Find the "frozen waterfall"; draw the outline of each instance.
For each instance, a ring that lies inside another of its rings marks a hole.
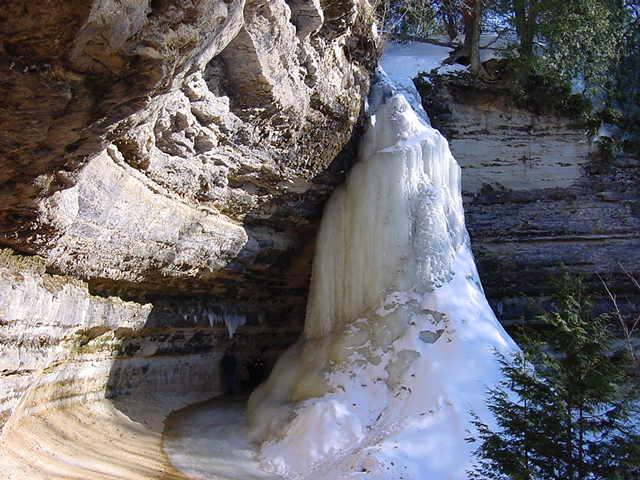
[[[254,392],[249,401],[250,437],[261,444],[260,456],[263,469],[291,478],[343,478],[439,480],[465,479],[471,448],[465,441],[472,411],[486,419],[488,414],[484,402],[486,391],[500,376],[495,351],[507,352],[517,348],[496,319],[484,295],[474,263],[465,226],[460,186],[460,170],[442,134],[429,126],[423,111],[418,115],[406,97],[406,78],[389,71],[391,79],[383,75],[372,93],[373,112],[360,149],[360,160],[327,204],[318,235],[304,336],[281,357],[267,382]]]

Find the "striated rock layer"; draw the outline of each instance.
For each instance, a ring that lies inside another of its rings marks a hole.
[[[500,83],[488,85],[474,82],[462,76],[434,76],[431,86],[416,82],[434,125],[447,136],[453,153],[463,170],[462,188],[468,227],[481,276],[486,285],[487,294],[501,320],[508,322],[536,313],[530,309],[531,303],[544,304],[550,288],[549,279],[559,274],[562,263],[570,271],[587,275],[593,288],[602,293],[602,285],[594,273],[600,273],[620,296],[630,294],[630,302],[640,304],[637,292],[623,274],[622,268],[638,275],[640,262],[640,198],[637,188],[640,177],[640,159],[628,156],[612,160],[603,159],[581,123],[566,114],[545,108],[545,98],[540,97],[537,105],[521,106]],[[637,305],[624,305],[637,311]]]
[[[231,341],[220,306],[208,305],[203,301],[182,302],[177,306],[170,303],[142,304],[113,297],[98,297],[90,294],[85,283],[74,279],[43,273],[43,264],[11,255],[4,251],[0,257],[0,427],[8,420],[17,424],[24,417],[55,408],[107,398],[129,397],[199,395],[204,398],[221,392],[218,362]],[[295,325],[272,324],[265,320],[261,322],[249,316],[241,331],[233,336],[240,365],[261,349],[268,365],[298,335],[299,327]]]
[[[9,247],[0,257],[0,425],[55,406],[124,395],[218,393],[218,361],[234,334],[240,364],[263,349],[268,365],[301,330],[312,251],[310,246],[324,201],[352,163],[353,143],[377,50],[371,8],[367,0],[208,0],[76,1],[26,2],[9,0],[0,11],[0,204],[0,246]]]

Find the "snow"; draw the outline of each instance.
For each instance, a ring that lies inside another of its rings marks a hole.
[[[602,122],[599,127],[598,131],[591,141],[598,141],[604,138],[615,138],[619,133],[618,127],[612,124],[606,123],[607,122]]]
[[[256,451],[246,440],[246,419],[243,402],[234,402],[213,400],[181,411],[173,414],[163,439],[163,449],[174,467],[194,480],[278,480],[279,477],[266,473],[260,469]]]
[[[393,87],[407,99],[416,113],[429,124],[428,117],[421,104],[420,98],[413,81],[420,73],[430,73],[433,69],[441,73],[451,73],[466,70],[463,65],[442,65],[453,49],[429,43],[410,41],[406,42],[388,42],[380,62],[381,70],[388,76],[393,79]]]
[[[419,95],[413,81],[421,73],[427,73],[450,74],[464,71],[468,68],[459,64],[443,64],[453,50],[453,48],[426,42],[412,41],[388,41],[385,46],[385,50],[380,62],[380,69],[378,76],[386,76],[393,80],[389,82],[396,93],[402,94],[410,104],[413,109],[426,123],[430,124],[427,113],[423,109]],[[501,51],[508,48],[508,40],[492,35],[482,35],[480,41],[480,58],[482,62],[499,57]],[[373,111],[377,105],[376,100],[372,100]],[[445,37],[437,39],[441,42],[445,41]]]
[[[381,479],[450,480],[464,479],[473,456],[465,440],[471,427],[471,411],[491,424],[485,401],[486,390],[500,379],[500,367],[494,352],[510,353],[518,349],[496,319],[484,295],[472,255],[465,226],[460,187],[460,169],[442,135],[430,126],[410,81],[416,73],[438,65],[448,54],[447,48],[421,44],[390,45],[382,59],[380,77],[371,94],[369,125],[360,149],[360,159],[343,185],[334,192],[326,207],[319,231],[303,337],[280,358],[267,382],[258,388],[249,400],[250,439],[260,444],[261,468],[291,479]]]
[[[464,71],[468,68],[459,64],[446,65],[444,62],[452,52],[452,48],[425,42],[411,41],[400,42],[390,41],[386,44],[384,54],[380,61],[380,66],[393,81],[396,85],[413,84],[412,79],[417,77],[420,72],[429,73],[434,70],[440,74],[444,74]],[[482,35],[480,42],[480,60],[484,62],[499,57],[501,51],[508,48],[508,40],[492,35]]]
[[[406,42],[387,42],[383,57],[381,58],[380,65],[389,77],[400,82],[405,82],[414,78],[421,72],[429,73],[433,70],[439,69],[452,50],[451,48],[428,43],[412,41]],[[459,69],[465,69],[460,65],[455,67]]]

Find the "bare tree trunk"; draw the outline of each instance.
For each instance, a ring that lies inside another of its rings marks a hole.
[[[465,0],[463,7],[463,18],[465,29],[464,51],[468,56],[470,71],[475,74],[480,74],[482,69],[480,59],[479,46],[481,29],[482,9],[482,0]]]
[[[533,49],[534,39],[537,21],[536,6],[536,0],[514,0],[515,27],[520,40],[519,52],[521,56],[527,58],[533,56]]]
[[[573,414],[573,410],[569,399],[566,399],[567,420],[566,431],[566,446],[567,480],[575,480],[574,460],[573,443],[573,423],[572,418]]]
[[[451,53],[446,63],[460,63],[465,65],[469,65],[470,72],[485,80],[490,80],[491,78],[484,69],[481,62],[479,48],[482,25],[482,17],[484,0],[464,0],[461,8],[463,19],[465,36],[463,46]]]
[[[584,429],[585,431],[584,422],[584,408],[581,399],[579,409],[578,429],[579,427],[578,446],[578,456],[577,477],[582,480],[584,477]]]

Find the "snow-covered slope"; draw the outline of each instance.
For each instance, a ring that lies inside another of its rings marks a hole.
[[[304,337],[280,359],[268,381],[251,396],[249,407],[252,440],[262,442],[261,457],[263,468],[291,478],[343,478],[440,480],[463,479],[471,458],[469,445],[465,441],[472,411],[486,419],[485,389],[500,377],[495,351],[506,352],[517,348],[497,321],[484,296],[466,233],[460,189],[460,169],[443,138],[413,106],[408,79],[425,65],[396,58],[391,48],[381,62],[388,70],[373,89],[369,125],[360,150],[360,161],[326,206],[318,238]],[[400,49],[404,56],[419,59],[421,54]],[[432,56],[423,57],[427,65],[438,61]]]

